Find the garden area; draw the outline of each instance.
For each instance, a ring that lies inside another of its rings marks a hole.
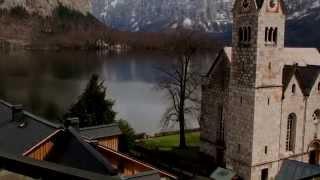
[[[214,161],[200,152],[200,132],[187,132],[186,135],[187,148],[183,149],[179,148],[179,134],[171,134],[150,138],[140,141],[134,149],[136,155],[140,158],[145,160],[151,164],[155,165],[174,174],[177,174],[185,179],[200,175],[207,175],[212,172],[215,168]]]

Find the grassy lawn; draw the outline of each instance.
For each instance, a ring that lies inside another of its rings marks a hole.
[[[153,149],[156,148],[160,150],[169,151],[175,149],[179,146],[179,134],[175,134],[177,135],[171,135],[153,138],[144,141],[145,148],[149,148]],[[190,132],[192,133],[187,133],[186,136],[187,146],[190,147],[198,147],[200,143],[200,133],[198,132]]]

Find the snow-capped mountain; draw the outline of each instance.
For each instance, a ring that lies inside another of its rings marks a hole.
[[[92,0],[93,10],[94,15],[104,22],[108,25],[121,30],[138,31],[160,31],[181,26],[186,26],[194,28],[192,29],[202,30],[210,32],[221,32],[225,31],[227,26],[230,22],[231,16],[232,1],[228,0]]]
[[[233,0],[92,0],[93,10],[93,14],[108,25],[117,29],[129,31],[160,31],[181,26],[187,26],[196,30],[200,30],[208,32],[224,32],[229,30],[232,18],[231,10],[233,5]],[[300,19],[312,14],[320,7],[320,0],[285,0],[286,7],[288,14],[288,19],[291,20]],[[315,13],[319,16],[312,18],[320,18],[320,13]]]

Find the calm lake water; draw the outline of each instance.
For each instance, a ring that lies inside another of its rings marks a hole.
[[[118,112],[117,117],[125,119],[132,125],[137,132],[145,132],[150,133],[159,132],[161,128],[160,124],[160,120],[169,103],[165,92],[157,90],[155,87],[161,75],[157,68],[159,67],[164,68],[169,67],[172,63],[174,56],[169,54],[158,52],[152,52],[129,53],[117,55],[109,55],[93,52],[43,52],[37,51],[31,52],[18,51],[6,53],[0,52],[0,98],[12,103],[23,104],[26,109],[34,113],[50,120],[55,121],[59,119],[63,113],[67,111],[71,104],[75,102],[84,89],[88,80],[93,73],[97,73],[105,82],[105,86],[108,87],[108,96],[116,101],[114,110]],[[197,55],[197,59],[207,64],[212,60],[212,56],[206,53],[202,53],[201,55]],[[197,126],[196,122],[191,126]]]

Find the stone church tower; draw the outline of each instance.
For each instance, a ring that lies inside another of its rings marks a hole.
[[[245,179],[260,179],[265,180],[274,178],[279,172],[285,160],[292,160],[320,164],[320,144],[318,123],[320,125],[320,52],[315,48],[284,48],[285,23],[286,19],[283,0],[235,0],[233,14],[232,47],[226,47],[219,52],[204,80],[202,88],[202,108],[200,125],[201,129],[201,151],[213,157],[219,165],[235,171]]]
[[[276,162],[278,158],[280,131],[279,131],[281,115],[282,81],[282,70],[280,62],[269,57],[284,47],[285,17],[282,0],[236,0],[233,9],[234,22],[232,40],[232,56],[229,87],[229,101],[227,106],[228,110],[226,116],[225,129],[232,130],[225,134],[226,151],[225,156],[226,166],[232,169],[237,169],[240,175],[246,179],[256,179],[253,177],[260,177],[261,172],[268,174],[275,174],[278,169],[278,165],[270,162]]]

